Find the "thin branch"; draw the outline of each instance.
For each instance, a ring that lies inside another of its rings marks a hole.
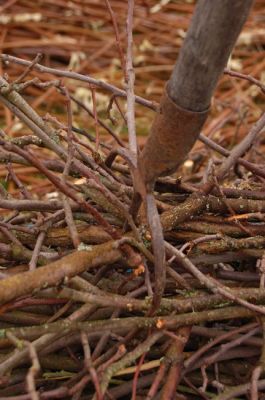
[[[119,54],[121,65],[121,67],[123,71],[125,81],[127,80],[126,73],[126,65],[123,52],[120,35],[116,17],[114,12],[113,11],[110,3],[109,0],[105,0],[106,5],[109,11],[114,29],[116,41],[116,43]]]
[[[182,266],[200,281],[200,283],[204,285],[214,293],[218,293],[222,295],[226,298],[235,302],[251,310],[259,313],[265,316],[265,307],[257,306],[242,299],[235,295],[227,288],[222,285],[212,278],[208,277],[201,272],[199,270],[183,253],[171,245],[169,243],[165,242],[166,249],[173,255],[176,257],[177,261],[181,263]]]
[[[262,82],[255,78],[250,75],[248,75],[231,70],[232,69],[225,68],[224,70],[224,74],[241,79],[246,80],[260,88],[263,93],[265,94],[265,86]]]
[[[127,122],[129,138],[129,147],[131,152],[137,157],[137,142],[135,126],[135,100],[134,87],[135,75],[133,65],[133,18],[134,4],[134,0],[128,0],[127,25],[127,46],[126,69],[126,76],[127,80],[126,82],[127,104]]]
[[[120,89],[115,86],[100,80],[98,80],[87,75],[83,75],[78,73],[56,69],[54,68],[46,67],[40,64],[35,64],[34,67],[37,71],[49,73],[56,76],[64,77],[88,83],[96,86],[100,88],[108,91],[121,97],[126,97],[126,93],[124,90]],[[29,66],[31,62],[12,56],[5,54],[1,54],[0,57],[4,62],[12,62],[20,65]],[[135,100],[136,102],[153,110],[157,110],[158,107],[156,103],[147,100],[139,96],[135,96]]]

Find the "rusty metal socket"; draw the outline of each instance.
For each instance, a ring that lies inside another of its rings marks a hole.
[[[194,144],[207,117],[209,109],[202,112],[195,112],[184,109],[180,107],[172,101],[165,88],[160,104],[160,111],[156,115],[152,126],[151,131],[144,148],[139,157],[139,167],[143,179],[147,187],[151,188],[155,181],[160,176],[164,176],[172,174],[185,159]]]

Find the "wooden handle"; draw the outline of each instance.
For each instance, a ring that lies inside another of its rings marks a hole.
[[[198,0],[189,28],[177,61],[169,81],[168,92],[173,101],[183,108],[195,111],[202,111],[209,107],[211,98],[215,89],[218,80],[223,71],[252,6],[253,0]]]
[[[161,112],[156,116],[144,149],[139,158],[139,166],[145,183],[151,188],[157,177],[174,172],[184,160],[197,138],[206,119],[211,98],[219,78],[223,71],[233,47],[251,8],[253,0],[198,0],[193,17],[177,61],[160,104]]]

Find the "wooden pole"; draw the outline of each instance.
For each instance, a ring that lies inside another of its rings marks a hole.
[[[250,11],[253,0],[198,0],[194,14],[177,61],[160,103],[160,113],[157,113],[144,149],[139,158],[139,167],[144,181],[147,186],[147,190],[152,188],[156,178],[162,175],[167,175],[175,171],[184,160],[196,140],[207,117],[211,99],[219,78],[222,73],[237,39]]]

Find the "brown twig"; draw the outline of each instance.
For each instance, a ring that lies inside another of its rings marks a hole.
[[[133,18],[134,4],[134,0],[129,0],[128,3],[127,26],[127,46],[126,69],[126,81],[127,89],[126,87],[127,99],[127,122],[129,138],[129,147],[131,152],[137,157],[137,153],[138,151],[137,146],[137,142],[135,128],[135,106],[134,83],[135,77],[134,73],[133,64]]]
[[[245,74],[235,71],[232,70],[225,67],[224,74],[241,79],[246,80],[260,88],[263,93],[265,93],[265,86],[262,82],[250,75]]]
[[[121,41],[120,35],[117,22],[117,19],[109,1],[110,0],[105,0],[106,5],[110,14],[115,33],[116,43],[119,54],[121,65],[121,67],[123,71],[125,81],[127,81],[126,63],[124,57]]]
[[[173,255],[174,255],[184,268],[194,275],[199,281],[214,293],[218,293],[231,300],[239,304],[259,313],[263,315],[265,314],[265,310],[264,307],[260,307],[243,300],[238,297],[234,295],[226,288],[212,278],[209,278],[205,275],[199,271],[199,269],[195,267],[189,259],[180,251],[173,247],[173,246],[166,242],[165,245],[167,250]]]
[[[126,97],[126,93],[124,90],[120,89],[115,86],[97,79],[74,72],[60,70],[55,68],[46,67],[40,64],[35,64],[34,67],[37,71],[49,73],[56,76],[64,77],[77,80],[91,84],[100,88],[108,91],[121,97]],[[13,62],[22,65],[27,66],[31,64],[31,62],[12,56],[5,54],[1,54],[0,57],[4,62]],[[139,96],[135,96],[135,100],[136,102],[145,106],[151,109],[156,110],[158,106],[154,102],[146,100]]]
[[[91,353],[87,335],[85,332],[81,332],[81,339],[84,351],[84,362],[87,369],[90,374],[92,380],[97,394],[96,400],[103,400],[103,396],[102,396],[100,387],[99,380],[96,370],[93,365],[91,358]]]

